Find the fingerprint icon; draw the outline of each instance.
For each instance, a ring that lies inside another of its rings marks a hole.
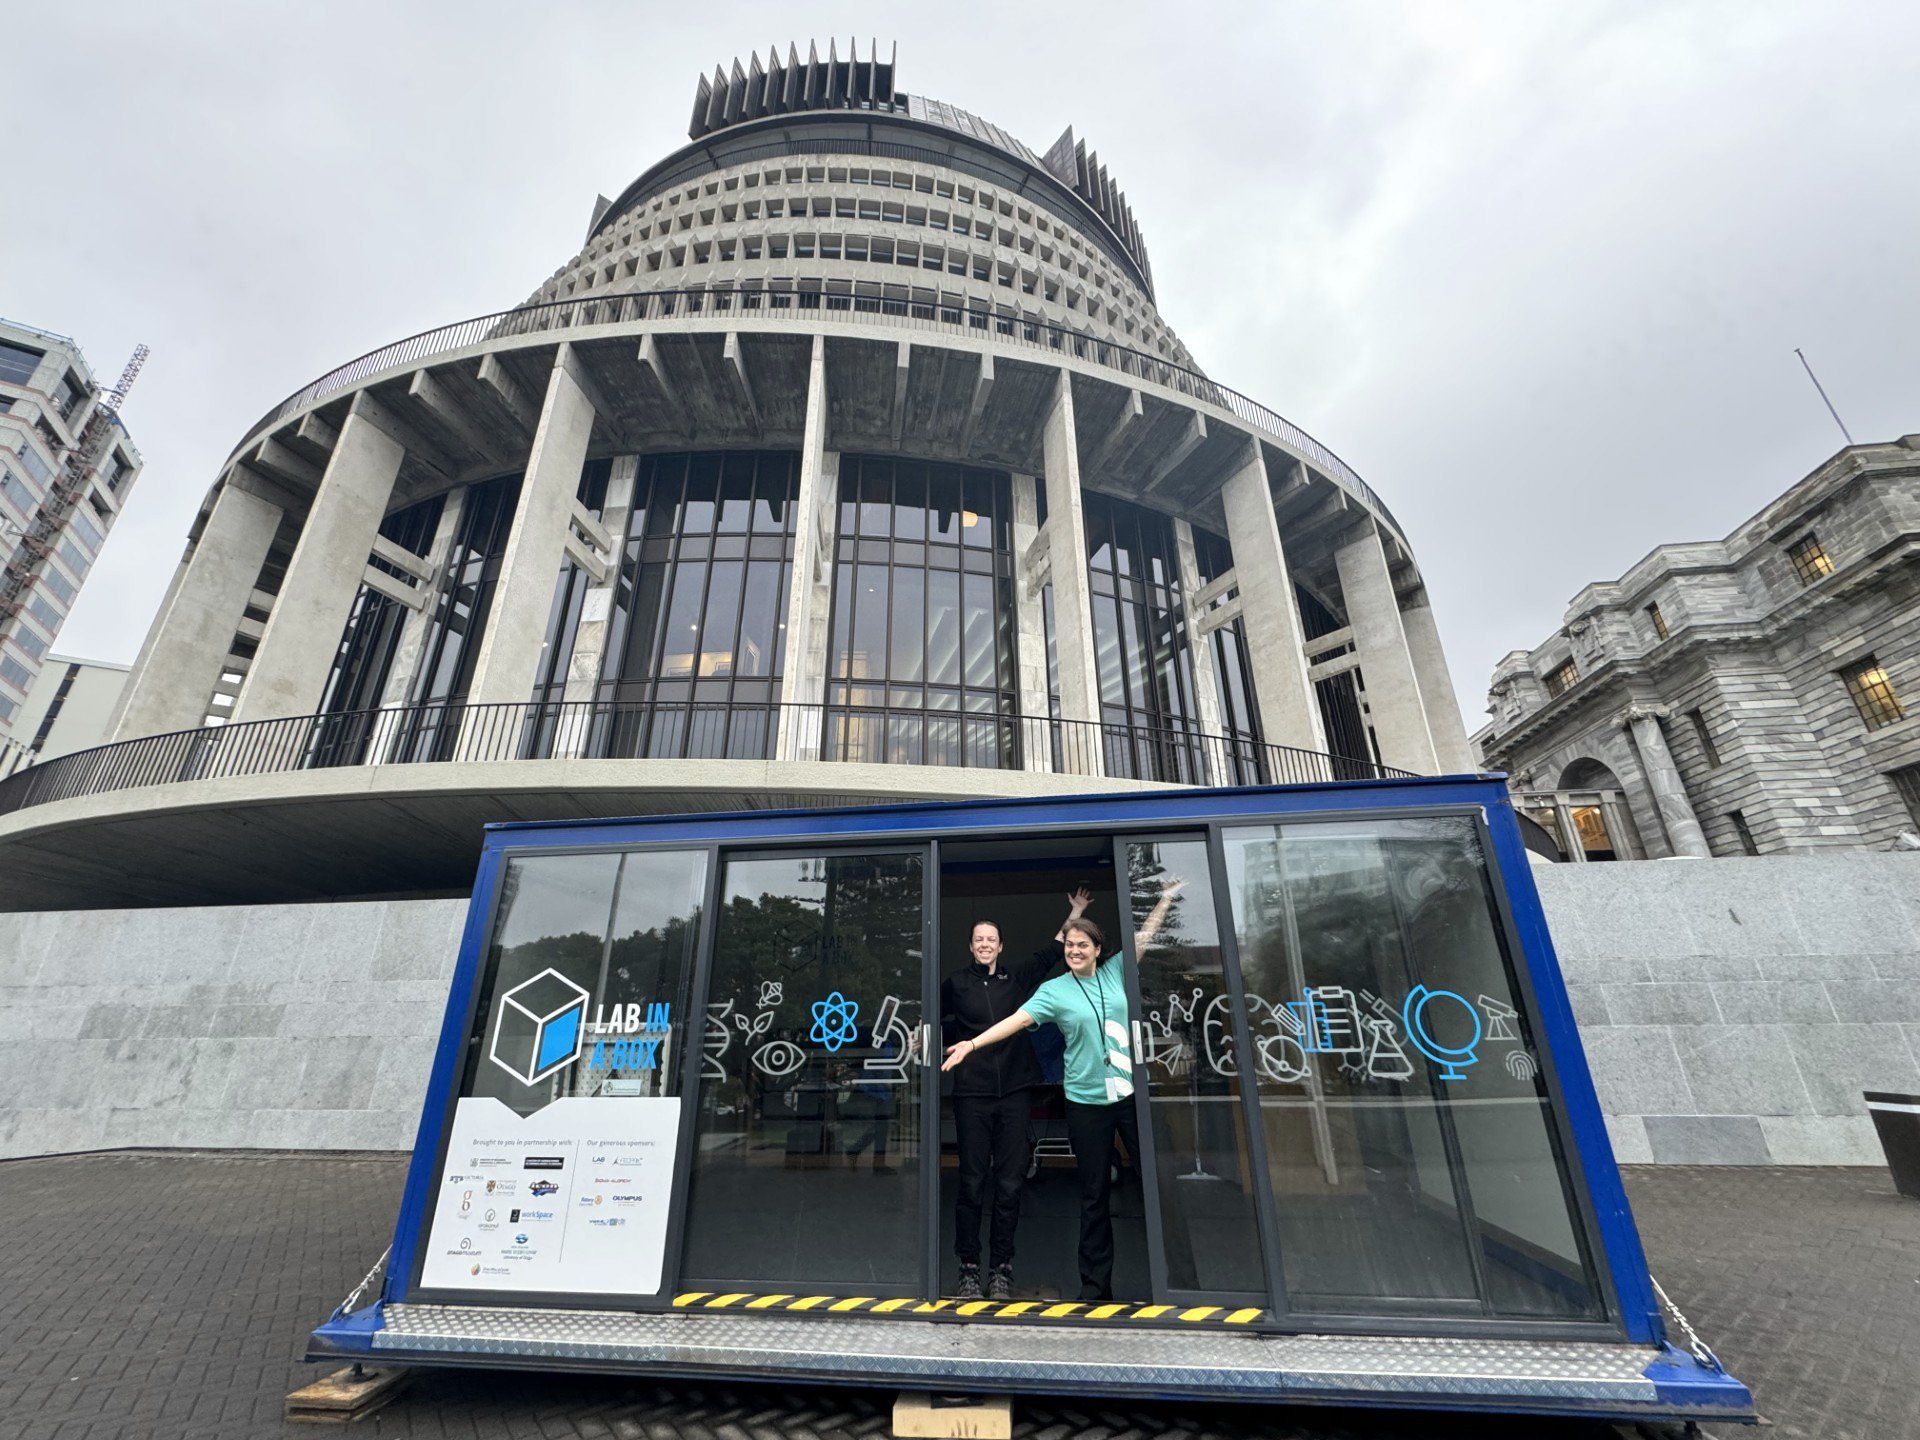
[[[1504,1060],[1505,1067],[1512,1077],[1523,1082],[1531,1081],[1537,1073],[1537,1065],[1533,1057],[1525,1050],[1513,1050],[1508,1053]]]

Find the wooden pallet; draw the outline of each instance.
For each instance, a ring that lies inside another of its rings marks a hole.
[[[402,1369],[369,1369],[356,1362],[286,1396],[285,1417],[288,1421],[329,1424],[351,1424],[378,1410],[395,1398],[410,1377],[410,1372]]]

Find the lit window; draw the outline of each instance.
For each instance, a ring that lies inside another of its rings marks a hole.
[[[1577,681],[1579,677],[1576,665],[1571,659],[1554,668],[1545,676],[1544,683],[1550,697],[1557,697],[1569,690]]]
[[[1803,586],[1812,584],[1833,572],[1834,567],[1830,558],[1816,535],[1810,532],[1788,547],[1788,555]]]
[[[1645,606],[1645,613],[1658,639],[1664,641],[1669,638],[1669,629],[1657,601]]]
[[[1868,729],[1880,729],[1904,718],[1904,711],[1884,669],[1874,657],[1870,656],[1840,672],[1849,694]]]
[[[1717,768],[1723,763],[1705,721],[1701,709],[1688,711],[1686,716],[1702,749],[1709,768]]]

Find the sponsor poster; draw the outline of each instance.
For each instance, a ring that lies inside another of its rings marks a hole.
[[[566,1097],[524,1118],[493,1097],[459,1099],[430,1227],[422,1284],[431,1288],[592,1294],[650,1294],[661,1285],[680,1105],[679,1098]]]

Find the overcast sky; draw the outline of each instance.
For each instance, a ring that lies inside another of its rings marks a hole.
[[[1838,448],[1841,437],[1792,353],[1803,346],[1857,440],[1885,440],[1920,429],[1920,4],[1550,4],[954,5],[327,4],[13,6],[2,27],[12,146],[0,236],[0,315],[75,337],[108,383],[139,340],[154,352],[124,413],[147,468],[57,648],[85,658],[132,660],[218,464],[256,418],[318,374],[390,339],[519,302],[579,247],[593,206],[684,140],[695,76],[750,49],[836,31],[899,41],[899,87],[966,106],[1042,150],[1071,122],[1126,189],[1151,251],[1161,311],[1211,375],[1282,412],[1341,454],[1387,499],[1408,532],[1435,601],[1469,730],[1480,726],[1491,664],[1548,636],[1583,582],[1614,577],[1658,542],[1720,537]]]

